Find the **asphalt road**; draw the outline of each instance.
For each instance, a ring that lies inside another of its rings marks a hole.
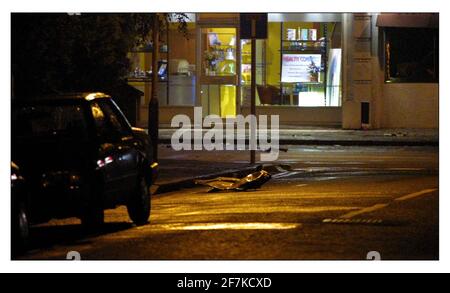
[[[290,147],[288,152],[280,154],[279,162],[291,166],[282,170],[258,191],[217,193],[207,193],[207,188],[200,187],[154,196],[152,200],[152,214],[148,225],[136,227],[129,220],[125,208],[121,207],[106,212],[106,224],[102,231],[94,235],[83,234],[77,219],[56,220],[32,228],[33,241],[31,250],[19,259],[65,259],[68,251],[78,251],[83,260],[110,259],[171,259],[220,260],[224,259],[307,260],[351,259],[363,261],[372,250],[383,259],[439,259],[439,216],[438,149],[430,147],[312,147]],[[227,153],[224,160],[245,160],[246,153]],[[211,161],[216,155],[209,153],[198,160]]]

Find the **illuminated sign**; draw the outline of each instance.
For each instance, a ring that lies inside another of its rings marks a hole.
[[[284,54],[282,58],[282,73],[281,82],[318,82],[318,74],[320,70],[321,66],[321,54]]]

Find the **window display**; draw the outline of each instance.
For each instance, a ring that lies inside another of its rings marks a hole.
[[[280,23],[281,36],[290,36],[286,39],[280,39],[280,68],[280,77],[279,81],[280,99],[277,99],[280,105],[318,107],[316,106],[339,106],[341,94],[340,39],[339,30],[335,30],[341,23],[314,22],[303,22],[289,21]],[[297,39],[291,38],[293,30],[297,30]],[[269,30],[274,33],[268,38],[274,38],[273,34],[277,31],[275,30]],[[269,72],[276,72],[274,69]]]
[[[291,82],[304,82],[306,83],[319,82],[318,73],[322,71],[321,64],[321,54],[283,54],[282,59],[282,74],[281,81],[286,83]]]
[[[203,35],[206,35],[206,45],[203,54],[203,66],[204,70],[203,72],[205,76],[227,76],[236,75],[236,33],[234,28],[210,28],[208,29],[203,29]]]

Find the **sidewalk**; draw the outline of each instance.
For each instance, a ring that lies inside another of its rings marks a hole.
[[[159,176],[153,194],[160,194],[180,189],[194,187],[194,179],[207,179],[221,176],[242,177],[254,171],[258,165],[249,165],[248,160],[240,160],[241,156],[236,153],[241,151],[222,151],[213,156],[209,155],[205,158],[204,151],[174,152],[170,147],[172,135],[178,128],[170,128],[170,125],[161,125],[159,132],[159,161],[160,169]],[[279,145],[333,145],[356,146],[439,146],[439,131],[434,129],[388,129],[366,130],[345,130],[338,128],[281,126],[279,133]],[[282,172],[284,168],[276,164],[263,165],[273,173]],[[202,138],[205,133],[210,129],[202,129]],[[193,139],[194,130],[190,130]],[[234,135],[236,140],[236,130]]]
[[[297,145],[366,145],[364,146],[372,145],[395,146],[405,145],[410,146],[439,146],[439,130],[435,129],[387,129],[365,130],[346,130],[338,128],[314,127],[300,127],[281,125],[279,132],[279,141],[280,145],[286,144]],[[171,137],[178,128],[170,128],[170,125],[161,125],[159,132],[159,142],[167,144],[171,142]],[[207,132],[212,130],[207,129],[203,129],[202,137]],[[191,130],[191,139],[194,135],[194,130]],[[236,140],[236,129],[234,136]],[[224,141],[226,137],[224,133]],[[246,137],[248,140],[248,133]]]

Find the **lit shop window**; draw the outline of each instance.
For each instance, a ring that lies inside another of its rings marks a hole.
[[[196,87],[196,70],[195,66],[196,62],[196,26],[195,22],[189,21],[186,26],[186,31],[184,32],[179,31],[177,23],[170,23],[169,27],[168,40],[169,47],[168,60],[169,77],[168,78],[168,93],[165,105],[176,106],[191,106],[195,105]],[[191,17],[191,20],[196,18]]]
[[[291,106],[310,107],[341,106],[341,98],[342,94],[341,77],[342,52],[341,45],[341,22],[316,22],[287,21],[283,22],[268,22],[268,37],[263,48],[264,61],[264,79],[262,83],[257,81],[257,104],[264,106]]]
[[[205,76],[227,76],[236,75],[236,28],[209,28],[202,30],[203,38],[206,42],[203,54],[203,72]]]

